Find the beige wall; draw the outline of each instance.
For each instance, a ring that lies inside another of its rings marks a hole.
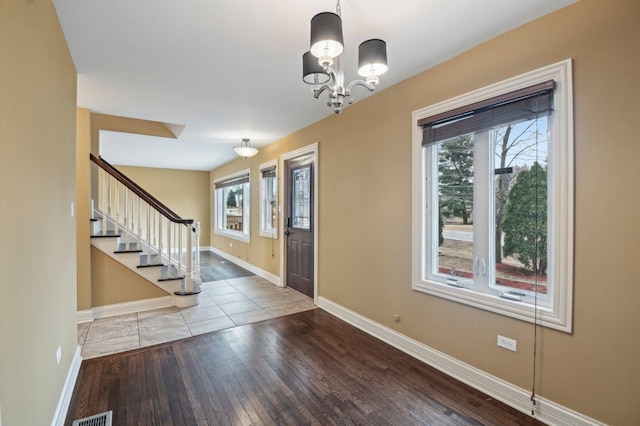
[[[114,304],[169,296],[169,294],[157,286],[151,283],[101,251],[95,247],[91,247],[91,259],[92,263],[91,272],[92,287],[91,298],[91,306],[96,307]]]
[[[51,424],[77,344],[76,315],[76,221],[71,215],[71,204],[75,199],[76,73],[58,22],[53,5],[50,1],[18,1],[0,0],[0,133],[0,180],[2,184],[0,191],[0,234],[3,242],[0,246],[0,268],[3,272],[0,281],[0,399],[3,426]],[[60,364],[56,366],[56,352],[59,346],[63,350]]]
[[[76,130],[76,218],[77,262],[77,311],[86,310],[92,308],[91,299],[91,256],[90,233],[91,229],[90,220],[91,214],[90,189],[90,163],[89,158],[91,139],[90,110],[83,108],[78,108],[77,113]]]
[[[209,246],[210,225],[209,172],[197,171],[124,166],[116,165],[117,168],[181,217],[187,219],[193,219],[201,224],[201,237],[200,242],[201,246]]]
[[[318,142],[320,155],[319,200],[319,295],[462,361],[523,388],[531,389],[533,325],[411,290],[411,113],[419,108],[567,58],[573,58],[575,131],[575,258],[574,332],[570,334],[544,328],[539,334],[540,363],[537,370],[537,394],[603,422],[618,425],[637,425],[640,413],[637,401],[640,394],[639,286],[635,271],[636,244],[640,236],[634,220],[640,210],[640,176],[637,171],[640,154],[636,117],[640,109],[637,77],[640,66],[640,3],[636,0],[585,0],[506,34],[388,89],[382,77],[381,92],[346,109],[341,116],[334,116],[286,137],[252,159],[235,161],[211,172],[211,180],[250,166],[255,177],[258,164],[310,143]],[[212,234],[212,245],[279,275],[279,271],[263,254],[265,243],[252,232],[252,244],[228,246],[228,240]],[[514,353],[495,346],[498,333],[518,340],[518,351]],[[346,222],[342,211],[357,205],[361,216]],[[257,229],[256,209],[252,209],[252,229]],[[257,200],[257,185],[252,186],[252,204]],[[403,320],[396,324],[392,319],[397,312]],[[425,50],[434,41],[424,40]]]

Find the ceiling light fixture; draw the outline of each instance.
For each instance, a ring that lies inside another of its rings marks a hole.
[[[340,66],[340,56],[344,50],[340,1],[338,0],[336,7],[336,13],[328,12],[319,13],[311,19],[311,35],[310,50],[303,55],[303,82],[313,85],[313,93],[316,100],[324,90],[328,90],[329,100],[327,105],[333,108],[336,114],[341,113],[345,102],[352,105],[351,89],[358,84],[373,92],[379,82],[379,78],[387,69],[387,62],[386,43],[379,39],[372,39],[362,42],[359,47],[358,70],[359,75],[366,78],[365,80],[354,80],[345,87],[344,76]]]
[[[258,149],[254,148],[250,146],[250,139],[246,138],[242,138],[241,146],[233,148],[236,154],[246,159],[247,158],[255,156],[258,152]]]

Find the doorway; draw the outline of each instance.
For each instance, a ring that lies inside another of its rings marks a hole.
[[[317,233],[317,160],[316,153],[317,145],[313,145],[310,150],[305,148],[283,156],[283,205],[284,209],[283,222],[283,250],[283,274],[285,285],[315,300],[317,295],[316,283],[317,253],[316,237]]]

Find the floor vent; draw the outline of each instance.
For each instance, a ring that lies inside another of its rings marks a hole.
[[[112,426],[112,410],[107,412],[103,413],[84,418],[83,419],[75,420],[72,424],[72,426]]]

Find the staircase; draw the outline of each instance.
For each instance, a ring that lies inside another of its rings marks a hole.
[[[94,206],[92,200],[91,237],[91,244],[96,248],[174,297],[174,305],[182,308],[198,304],[200,290],[199,257],[199,247],[200,225],[192,219],[184,219],[180,217],[103,159],[90,154],[91,161],[98,166],[98,207]]]

